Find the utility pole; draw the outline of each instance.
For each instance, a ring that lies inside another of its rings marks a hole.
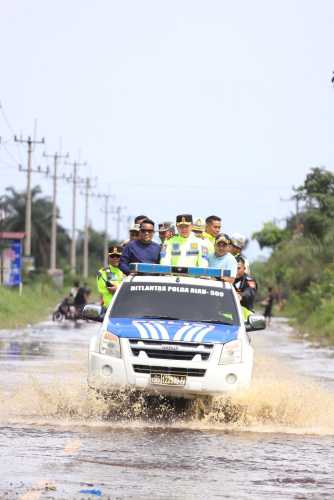
[[[77,176],[77,170],[79,166],[84,166],[88,163],[85,162],[79,162],[75,161],[71,163],[66,161],[65,164],[73,166],[73,173],[66,179],[73,184],[72,199],[72,234],[71,245],[70,262],[71,274],[75,276],[76,270],[76,197],[77,185],[83,182],[83,179]]]
[[[49,155],[44,152],[43,156],[47,158],[53,158],[54,164],[53,175],[50,176],[53,180],[53,197],[52,214],[51,235],[50,258],[50,270],[54,270],[57,268],[56,263],[57,236],[57,183],[58,179],[63,178],[64,180],[64,176],[57,176],[58,164],[58,159],[66,159],[69,157],[69,153],[63,155],[56,152],[54,155]]]
[[[119,243],[120,237],[120,226],[122,219],[122,211],[127,208],[124,206],[117,206],[115,211],[116,213],[116,239]]]
[[[109,226],[109,214],[114,214],[115,212],[114,207],[109,205],[110,198],[114,200],[115,196],[111,194],[95,194],[91,193],[91,196],[98,198],[104,198],[104,208],[101,209],[101,211],[104,215],[104,248],[103,252],[104,258],[103,256],[104,267],[108,267],[108,250],[109,236],[108,232]]]
[[[83,193],[82,193],[85,197],[85,214],[84,233],[84,237],[83,260],[83,275],[86,280],[89,274],[88,252],[89,248],[89,215],[88,217],[89,209],[89,196],[91,195],[90,191],[92,188],[91,179],[88,177],[86,177],[85,182],[85,188]]]
[[[107,267],[108,263],[108,245],[109,237],[108,233],[109,223],[109,217],[108,217],[110,213],[114,213],[114,208],[113,206],[109,207],[109,201],[110,199],[114,199],[114,195],[107,194],[103,194],[100,196],[104,198],[104,209],[101,210],[104,214],[105,218],[104,223],[105,221],[105,227],[104,234],[105,232],[104,243],[104,267]]]
[[[28,148],[28,152],[27,169],[23,169],[20,165],[19,169],[22,171],[27,172],[27,187],[26,196],[25,219],[25,239],[24,250],[25,256],[30,257],[31,255],[31,176],[32,172],[48,173],[44,171],[39,167],[36,171],[32,169],[32,144],[44,144],[46,139],[42,138],[41,140],[32,140],[30,136],[26,139],[18,138],[15,134],[14,141],[19,143],[23,143],[27,144]]]

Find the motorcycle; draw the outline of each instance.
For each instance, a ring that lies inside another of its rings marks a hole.
[[[66,320],[70,320],[76,322],[77,320],[82,318],[82,307],[75,305],[67,296],[63,301],[59,303],[55,309],[52,314],[52,320],[59,322]]]

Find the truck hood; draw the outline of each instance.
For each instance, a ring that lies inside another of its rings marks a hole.
[[[109,318],[107,329],[114,334],[122,338],[126,338],[148,340],[173,341],[204,343],[225,343],[234,340],[238,338],[239,326],[218,324],[192,322],[179,320],[151,320],[136,318]]]

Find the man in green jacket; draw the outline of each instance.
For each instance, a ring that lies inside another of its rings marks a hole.
[[[99,270],[97,274],[97,285],[98,291],[101,296],[101,301],[104,308],[108,307],[114,295],[124,276],[123,272],[119,269],[120,259],[122,252],[122,246],[111,246],[108,252],[109,262],[108,266]]]

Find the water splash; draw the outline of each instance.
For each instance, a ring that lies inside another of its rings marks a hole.
[[[334,395],[320,385],[308,379],[298,377],[275,359],[266,356],[257,359],[252,387],[248,391],[208,401],[199,399],[194,401],[174,400],[163,397],[155,397],[129,390],[121,391],[107,398],[101,396],[90,390],[81,378],[74,379],[69,383],[55,377],[52,383],[47,384],[31,376],[28,382],[11,392],[0,390],[0,422],[5,423],[35,422],[56,425],[83,425],[158,426],[168,426],[197,429],[210,429],[214,430],[229,429],[244,431],[334,434],[334,423],[332,417],[334,410]]]

